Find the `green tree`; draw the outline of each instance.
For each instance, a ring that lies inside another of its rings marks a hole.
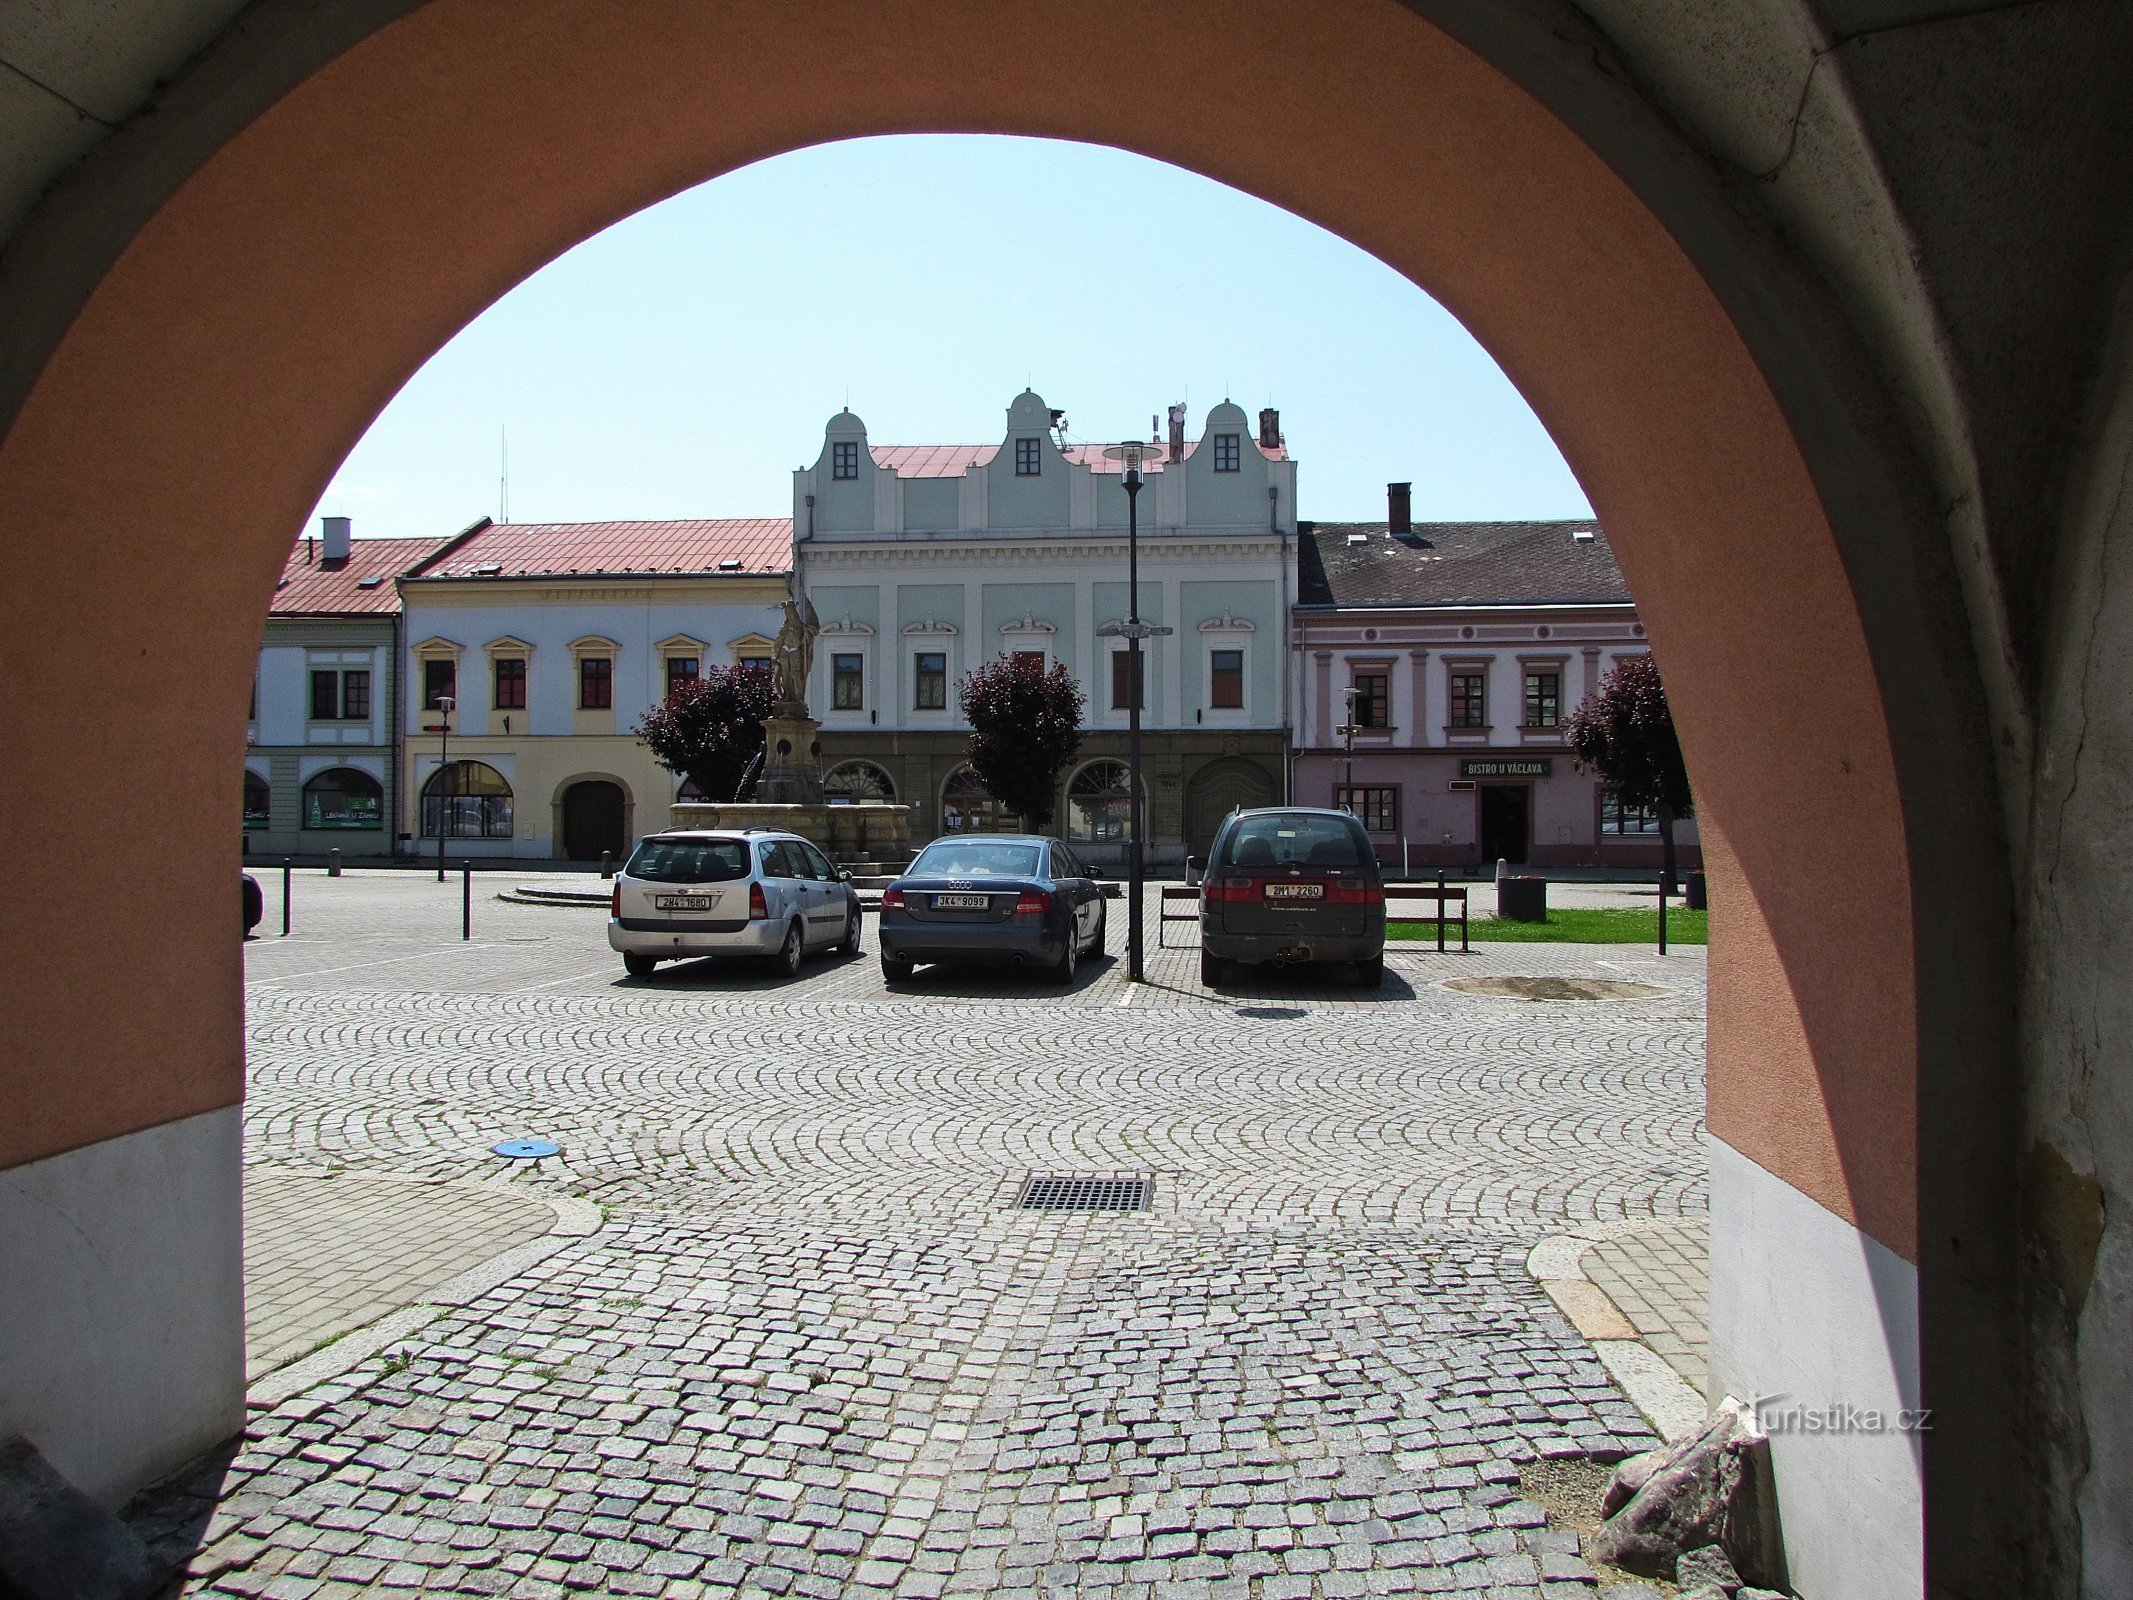
[[[1674,827],[1677,819],[1693,817],[1694,806],[1684,761],[1661,679],[1652,656],[1646,654],[1625,658],[1573,712],[1566,728],[1567,741],[1580,763],[1595,770],[1624,806],[1654,810],[1658,816],[1663,848],[1663,893],[1674,891],[1676,859]]]
[[[971,671],[959,684],[959,706],[972,729],[967,758],[987,791],[1033,831],[1041,830],[1052,820],[1060,777],[1079,749],[1085,697],[1080,685],[1062,664],[1047,671],[1035,659],[1002,656]]]
[[[676,682],[663,704],[647,712],[632,731],[667,771],[686,776],[707,801],[732,802],[742,777],[764,743],[763,720],[770,715],[774,690],[772,674],[762,667],[711,667],[696,678]]]

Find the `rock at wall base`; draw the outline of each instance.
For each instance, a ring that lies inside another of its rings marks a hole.
[[[15,1435],[0,1440],[0,1593],[19,1600],[143,1600],[159,1587],[162,1576],[146,1548],[131,1530],[64,1479],[27,1440]]]
[[[1743,1582],[1781,1588],[1785,1579],[1767,1437],[1739,1402],[1729,1398],[1702,1430],[1666,1449],[1648,1471],[1639,1465],[1644,1480],[1592,1537],[1588,1553],[1595,1559],[1647,1576],[1672,1579],[1681,1556],[1705,1546],[1720,1545]]]

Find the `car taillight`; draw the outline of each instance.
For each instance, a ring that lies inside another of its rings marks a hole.
[[[1042,891],[1025,890],[1019,894],[1014,911],[1015,916],[1043,915],[1049,912],[1052,904],[1052,895]]]
[[[886,911],[902,911],[905,907],[904,891],[895,887],[884,889],[881,900],[881,910]]]
[[[749,896],[749,920],[766,920],[769,915],[766,895],[760,883],[751,882]]]
[[[617,918],[621,916],[621,886],[618,880],[614,885],[611,892],[611,916]]]
[[[1348,905],[1384,904],[1384,891],[1382,885],[1358,879],[1336,879],[1327,881],[1325,897],[1328,903]]]
[[[1256,883],[1254,879],[1244,876],[1229,876],[1208,880],[1203,886],[1203,901],[1214,904],[1249,904],[1255,897]]]

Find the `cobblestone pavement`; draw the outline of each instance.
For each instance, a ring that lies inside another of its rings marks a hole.
[[[1586,1276],[1609,1296],[1636,1330],[1640,1340],[1661,1357],[1699,1394],[1706,1393],[1709,1283],[1709,1229],[1707,1221],[1685,1219],[1674,1223],[1654,1224],[1593,1245],[1582,1257]]]
[[[247,1367],[251,1379],[427,1293],[455,1275],[549,1230],[554,1216],[548,1206],[531,1197],[432,1183],[403,1183],[261,1167],[248,1172],[244,1186]]]
[[[1109,962],[1065,992],[1003,976],[930,974],[888,993],[872,960],[812,962],[796,983],[702,963],[631,981],[602,945],[598,913],[478,903],[476,941],[459,943],[457,883],[297,875],[296,937],[252,945],[249,1157],[255,1176],[320,1163],[430,1178],[500,1175],[490,1144],[519,1134],[556,1138],[564,1154],[512,1170],[520,1188],[596,1199],[610,1223],[330,1382],[258,1415],[237,1453],[139,1508],[151,1536],[202,1543],[185,1593],[208,1595],[498,1594],[1172,1596],[1591,1595],[1590,1573],[1515,1486],[1520,1462],[1643,1448],[1651,1438],[1586,1346],[1522,1269],[1526,1244],[1570,1221],[1701,1214],[1702,954],[1500,945],[1467,956],[1398,952],[1372,995],[1296,973],[1210,996],[1190,950],[1157,954],[1141,990]],[[1150,1211],[1042,1216],[1010,1208],[1026,1174],[1103,1171],[1152,1176]],[[1439,979],[1490,972],[1631,977],[1666,989],[1656,1000],[1565,1005],[1452,994]]]

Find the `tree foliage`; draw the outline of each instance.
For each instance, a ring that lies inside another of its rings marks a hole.
[[[1054,812],[1059,779],[1079,749],[1085,698],[1082,688],[1062,664],[1045,670],[1038,662],[1004,655],[971,671],[959,684],[959,704],[972,729],[967,758],[987,791],[1032,830],[1045,828]]]
[[[1652,657],[1647,654],[1622,659],[1591,695],[1573,711],[1567,726],[1567,740],[1578,760],[1594,769],[1624,804],[1682,818],[1693,816],[1693,799],[1664,687]]]
[[[666,770],[686,776],[707,801],[730,802],[751,760],[764,746],[763,720],[770,714],[774,692],[773,675],[763,667],[710,667],[697,677],[676,682],[664,703],[646,713],[633,731]]]

